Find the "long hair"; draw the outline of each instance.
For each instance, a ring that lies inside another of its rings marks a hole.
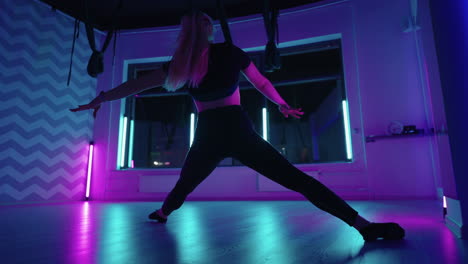
[[[209,47],[210,39],[213,33],[213,24],[211,18],[201,11],[194,11],[189,14],[182,17],[181,22],[181,30],[177,39],[176,49],[169,67],[168,74],[164,86],[168,91],[175,91],[188,83],[192,87],[197,87],[207,72],[208,68]]]

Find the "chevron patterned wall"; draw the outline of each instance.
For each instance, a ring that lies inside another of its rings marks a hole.
[[[67,80],[74,29],[74,19],[52,10],[45,4],[32,0],[0,0],[0,204],[80,200],[84,198],[88,149],[88,143],[92,137],[93,120],[91,111],[72,113],[67,109],[89,102],[96,94],[96,80],[88,76],[86,70],[87,62],[91,52],[87,41],[84,25],[80,25],[80,35],[76,42],[73,60],[73,68],[70,86],[67,86]]]

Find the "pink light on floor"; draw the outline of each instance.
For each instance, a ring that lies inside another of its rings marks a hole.
[[[88,160],[87,178],[86,187],[86,192],[85,199],[87,200],[89,199],[90,189],[90,184],[92,172],[92,167],[93,157],[94,147],[93,143],[90,143],[89,147]]]
[[[96,252],[96,241],[99,241],[98,235],[99,233],[96,229],[96,222],[93,216],[89,201],[84,202],[73,206],[76,210],[71,210],[72,214],[68,223],[71,232],[62,234],[69,243],[66,251],[62,252],[63,256],[67,259],[62,263],[72,264],[97,263],[95,252]]]

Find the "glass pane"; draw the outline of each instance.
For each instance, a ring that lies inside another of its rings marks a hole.
[[[343,120],[341,87],[337,86],[338,81],[327,81],[323,82],[314,82],[276,87],[281,96],[293,107],[302,108],[304,114],[299,120],[292,117],[286,118],[279,112],[277,106],[271,102],[268,104],[269,126],[269,142],[291,162],[297,164],[310,163],[342,162],[347,161],[346,150],[345,133]]]
[[[178,168],[182,167],[185,156],[189,148],[190,128],[190,115],[193,111],[191,98],[185,95],[180,95],[176,96],[168,96],[141,98],[135,98],[135,126],[133,150],[133,156],[135,168]]]

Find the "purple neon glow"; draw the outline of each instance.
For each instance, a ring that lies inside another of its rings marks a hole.
[[[70,237],[70,249],[71,254],[65,254],[66,259],[65,263],[75,264],[90,263],[96,263],[95,256],[92,252],[96,246],[96,239],[95,235],[97,231],[95,229],[96,227],[95,222],[91,217],[91,211],[89,202],[85,201],[77,206],[75,210],[72,211],[73,214],[69,223],[71,227],[71,233],[65,235]]]
[[[87,200],[89,197],[90,189],[90,185],[92,166],[93,159],[94,145],[92,144],[89,145],[88,162],[87,177],[86,190],[86,194],[85,196]]]

